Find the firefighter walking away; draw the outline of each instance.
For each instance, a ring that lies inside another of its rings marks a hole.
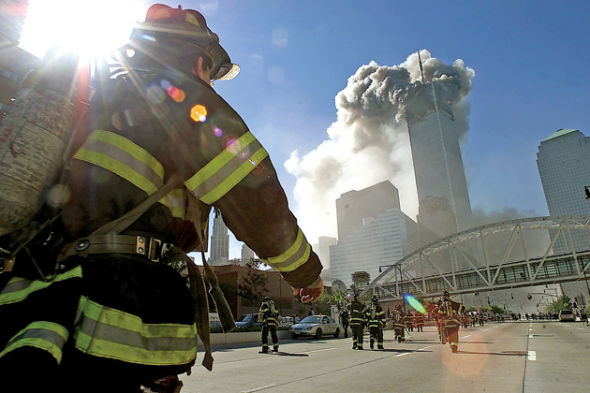
[[[393,315],[393,324],[395,335],[395,339],[400,343],[405,341],[405,334],[406,320],[407,318],[405,313],[401,304],[396,304],[395,309]]]
[[[278,324],[278,311],[275,306],[273,300],[267,295],[263,300],[259,310],[258,320],[262,325],[262,353],[268,353],[269,346],[268,343],[268,335],[270,331],[273,345],[272,352],[278,352],[279,344],[277,332]]]
[[[371,301],[371,305],[366,309],[365,316],[368,326],[370,337],[370,348],[374,350],[374,344],[376,340],[378,349],[384,349],[383,344],[383,329],[386,323],[385,312],[379,304],[378,297],[375,295],[373,295]]]
[[[353,300],[350,306],[350,325],[352,332],[352,338],[353,342],[352,349],[363,350],[363,339],[365,323],[365,308],[361,302],[357,293],[353,294]]]

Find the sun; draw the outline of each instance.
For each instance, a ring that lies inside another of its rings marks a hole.
[[[123,45],[128,39],[134,24],[138,21],[143,20],[147,6],[136,0],[55,0],[51,1],[43,0],[30,0],[28,9],[19,44],[20,47],[38,57],[43,57],[48,50],[53,47],[64,49],[74,50],[82,56],[95,58],[106,55]]]

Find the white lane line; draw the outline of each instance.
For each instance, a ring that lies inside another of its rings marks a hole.
[[[528,360],[535,361],[536,359],[536,351],[533,351],[529,350],[528,353]]]
[[[471,334],[464,336],[460,337],[462,338],[467,338],[471,336]]]
[[[487,328],[483,330],[481,331],[484,332],[488,330]]]
[[[433,347],[431,346],[426,346],[410,352],[406,352],[401,354],[396,355],[395,357],[400,357],[411,354],[413,353],[422,351],[428,348]]]
[[[313,353],[327,351],[336,349],[338,348],[332,347],[330,348],[328,348],[316,350],[304,352],[302,353],[310,354],[308,353]]]
[[[269,384],[271,385],[267,385],[251,389],[239,392],[242,393],[251,393],[259,391],[265,389],[275,386],[277,385],[275,384]]]

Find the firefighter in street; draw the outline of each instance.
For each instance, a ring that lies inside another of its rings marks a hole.
[[[85,141],[75,148],[65,177],[66,197],[60,212],[41,233],[17,253],[13,269],[0,274],[0,392],[42,391],[77,392],[139,392],[142,386],[161,392],[177,392],[181,384],[177,375],[190,372],[197,359],[197,333],[208,339],[207,296],[199,270],[186,253],[207,251],[208,221],[211,209],[216,209],[237,239],[245,243],[286,280],[303,303],[314,302],[323,294],[322,265],[297,223],[268,154],[235,110],[212,88],[211,81],[233,78],[238,70],[199,11],[154,4],[148,9],[144,23],[137,24],[128,43],[116,54],[119,64],[96,71],[102,78],[88,110]],[[206,350],[203,365],[211,370],[211,352]]]
[[[278,352],[279,344],[277,332],[278,324],[278,311],[275,306],[273,300],[267,295],[263,300],[263,301],[259,309],[258,321],[262,323],[262,334],[261,338],[262,342],[262,352],[267,354],[269,349],[268,340],[268,335],[270,331],[273,345],[272,352]]]
[[[359,298],[359,296],[356,292],[353,296],[353,300],[350,306],[350,325],[352,332],[352,338],[353,342],[352,349],[363,350],[363,339],[365,323],[365,308]]]
[[[371,301],[371,305],[366,308],[365,315],[365,319],[367,323],[370,336],[370,348],[374,350],[374,344],[376,340],[378,349],[384,349],[383,344],[383,331],[386,321],[385,312],[379,304],[378,297],[375,295],[373,295]]]
[[[418,313],[415,317],[415,321],[416,331],[419,332],[423,332],[423,328],[425,323],[425,318],[423,314],[422,313]]]
[[[438,312],[442,319],[442,328],[441,341],[443,345],[448,342],[453,353],[457,352],[459,339],[458,332],[459,332],[461,315],[464,311],[464,307],[461,303],[455,302],[451,300],[448,291],[444,290],[442,296],[442,302],[439,308]]]
[[[406,321],[407,317],[405,313],[401,304],[396,304],[393,315],[393,326],[395,334],[395,339],[400,343],[405,341],[405,333]]]
[[[349,312],[348,314],[347,306],[345,306],[341,308],[339,318],[340,316],[340,324],[342,325],[344,332],[344,337],[348,339],[348,333],[350,321]]]

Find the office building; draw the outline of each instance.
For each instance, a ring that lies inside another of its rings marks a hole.
[[[399,260],[405,255],[416,249],[419,243],[419,233],[417,224],[398,208],[392,208],[374,217],[365,218],[363,226],[342,239],[338,239],[338,244],[330,246],[330,261],[331,279],[343,281],[348,288],[352,283],[352,273],[360,271],[366,272],[375,279],[379,274],[379,267],[392,264]]]
[[[385,181],[358,191],[354,190],[344,193],[336,201],[336,205],[338,236],[339,241],[344,239],[356,230],[363,228],[363,221],[370,217],[375,217],[389,209],[395,208],[400,209],[399,193],[396,187],[388,181]]]
[[[213,224],[213,232],[211,238],[210,261],[209,263],[214,266],[225,265],[229,263],[229,238],[228,229],[222,218],[221,213],[217,210]]]
[[[439,109],[418,120],[412,120],[408,119],[407,123],[413,160],[419,206],[419,212],[418,223],[427,227],[441,237],[446,236],[471,227],[471,210],[461,152],[458,139],[455,121],[452,112]]]
[[[251,249],[244,243],[243,245],[242,243],[241,254],[241,264],[244,265],[252,259],[253,259],[257,258],[253,250]]]
[[[590,186],[590,139],[577,129],[559,129],[541,142],[538,148],[537,159],[537,164],[550,216],[590,216],[590,200],[585,198],[584,186]],[[576,250],[590,250],[590,238],[586,231],[579,231],[571,230],[572,238]],[[558,254],[570,252],[569,242],[562,235],[557,241],[554,247],[554,252]]]
[[[337,239],[332,237],[320,236],[317,244],[312,245],[313,250],[315,251],[319,258],[323,268],[321,274],[322,279],[326,282],[331,281],[331,271],[330,250],[330,246],[337,244]]]

